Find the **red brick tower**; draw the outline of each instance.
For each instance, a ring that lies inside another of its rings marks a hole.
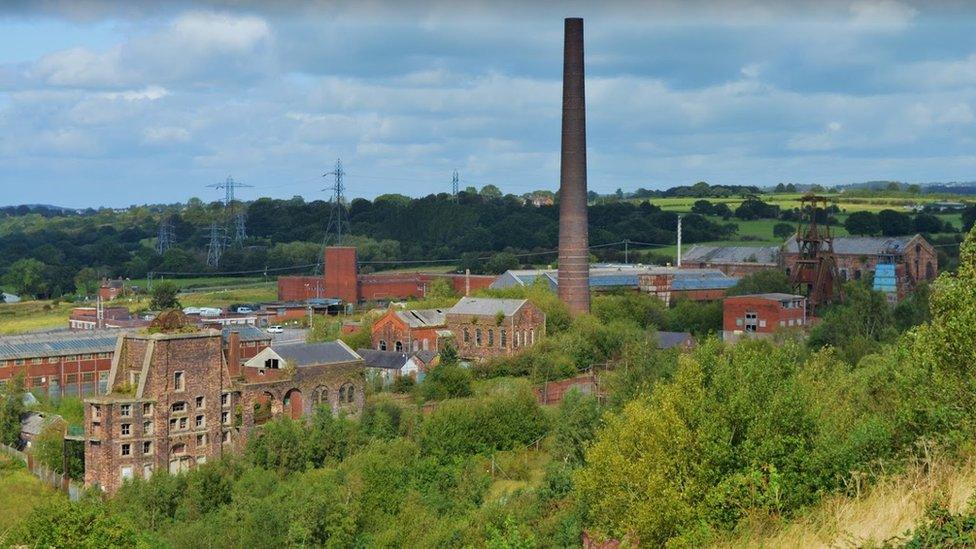
[[[359,300],[357,273],[357,256],[355,247],[326,247],[324,253],[324,261],[325,295],[320,296],[326,298],[338,298],[347,303],[357,304]]]
[[[579,18],[566,18],[565,24],[562,127],[558,269],[558,295],[573,314],[589,313],[590,308],[587,198],[584,75],[583,19]]]

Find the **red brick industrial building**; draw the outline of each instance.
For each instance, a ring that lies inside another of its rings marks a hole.
[[[919,282],[934,280],[938,274],[938,256],[936,250],[919,234],[913,236],[895,237],[835,237],[832,242],[837,265],[837,270],[841,280],[858,280],[870,273],[874,272],[879,264],[891,264],[895,266],[897,292],[899,299],[914,289]],[[798,253],[796,238],[790,238],[785,244],[783,256],[786,271],[788,275],[795,269]]]
[[[127,478],[149,478],[155,471],[181,472],[243,446],[255,424],[285,412],[296,418],[310,412],[313,405],[331,403],[333,410],[348,407],[353,414],[362,409],[363,371],[361,358],[342,343],[268,347],[246,361],[240,356],[240,335],[235,331],[224,337],[216,330],[189,333],[141,335],[127,334],[120,338],[108,381],[109,393],[85,400],[85,485],[114,493]]]
[[[723,246],[695,245],[682,255],[681,269],[713,269],[718,270],[731,277],[743,277],[759,271],[780,268],[780,246]]]
[[[379,351],[414,352],[422,350],[439,351],[443,338],[451,336],[451,332],[447,330],[445,309],[403,310],[390,309],[384,315],[374,322],[371,331],[372,348]]]
[[[546,316],[541,310],[529,301],[524,299],[499,299],[464,297],[446,313],[447,328],[453,333],[460,357],[468,359],[485,359],[500,356],[511,356],[534,344],[545,336],[546,324]]]
[[[791,329],[804,329],[809,323],[806,307],[806,298],[802,296],[782,293],[766,293],[735,296],[725,298],[723,305],[723,341],[734,342],[743,337],[769,337],[778,330]]]
[[[127,332],[116,330],[88,330],[76,332],[60,332],[0,337],[0,387],[16,375],[24,374],[27,389],[40,394],[56,397],[103,394],[107,391],[109,374],[120,339]],[[239,355],[248,359],[270,344],[271,337],[254,327],[238,327],[233,329],[239,332]],[[229,346],[230,329],[224,329],[225,349]]]
[[[425,297],[432,283],[439,279],[447,280],[455,292],[465,294],[475,290],[486,288],[495,280],[494,276],[415,272],[359,274],[355,247],[328,247],[324,253],[324,274],[320,276],[300,276],[278,277],[278,299],[282,301],[301,301],[318,298],[339,298],[345,303],[357,304],[362,302],[395,300]]]

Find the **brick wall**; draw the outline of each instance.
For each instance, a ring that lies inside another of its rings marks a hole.
[[[807,325],[806,300],[802,298],[798,307],[788,308],[783,305],[780,300],[747,295],[726,298],[723,304],[723,332],[726,339],[732,341],[744,335],[759,337],[767,337],[779,330],[793,328],[802,328]],[[749,312],[756,314],[756,325],[754,333],[746,330],[746,316]]]
[[[347,303],[357,303],[359,299],[359,294],[357,272],[357,262],[356,249],[352,247],[326,247],[324,254],[324,267],[325,293],[324,298],[338,298]]]
[[[466,359],[482,360],[499,356],[511,356],[541,340],[545,334],[545,314],[530,302],[526,302],[513,316],[504,318],[500,324],[496,315],[463,315],[447,312],[447,329],[451,331],[460,356]]]

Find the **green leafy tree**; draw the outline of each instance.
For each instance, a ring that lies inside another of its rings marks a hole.
[[[917,213],[913,221],[914,231],[920,233],[925,233],[929,234],[942,232],[944,225],[941,219],[932,214],[924,213]]]
[[[491,258],[486,262],[484,270],[490,274],[501,274],[509,270],[518,269],[520,264],[515,254],[508,252],[501,252],[491,256]]]
[[[796,231],[796,227],[792,224],[788,223],[776,223],[773,228],[773,235],[777,238],[785,239],[790,237],[794,235]]]
[[[160,281],[154,285],[151,294],[150,308],[158,311],[180,308],[181,306],[177,296],[179,289],[177,285],[171,281]]]
[[[21,430],[21,416],[25,411],[23,400],[25,392],[25,384],[23,372],[13,377],[7,385],[5,391],[1,394],[2,398],[0,405],[0,443],[15,447],[20,438]]]
[[[57,421],[46,427],[32,442],[31,449],[38,461],[57,473],[64,473],[65,461],[67,465],[67,475],[71,478],[77,480],[84,480],[84,445],[75,441],[68,441],[64,440],[67,424],[63,421]]]
[[[889,209],[885,209],[878,212],[878,217],[881,234],[885,236],[899,236],[911,234],[914,228],[911,217],[905,213]]]
[[[48,284],[46,278],[46,274],[47,266],[41,261],[31,258],[26,258],[17,261],[11,264],[4,279],[6,284],[15,289],[15,291],[21,295],[28,296],[37,296],[45,293],[48,289]]]
[[[97,271],[94,268],[86,267],[77,272],[74,278],[75,287],[77,292],[83,295],[88,296],[95,294],[98,290],[99,284],[99,276]]]
[[[66,498],[54,498],[34,508],[28,516],[12,535],[13,541],[32,547],[126,547],[147,548],[153,546],[152,542],[138,532],[131,522],[116,514],[111,513],[106,504],[93,496],[77,502],[71,502]]]
[[[866,211],[858,211],[850,214],[844,222],[845,229],[852,235],[861,235],[868,236],[875,235],[881,232],[881,228],[878,215],[874,213]]]
[[[453,345],[447,345],[441,354],[441,359],[438,365],[428,372],[420,386],[421,392],[425,400],[440,400],[465,397],[472,395],[471,382],[471,373],[466,369],[460,366],[455,353],[452,357],[447,349],[453,349]]]
[[[728,290],[727,295],[731,296],[764,293],[792,293],[793,289],[788,278],[784,272],[778,269],[766,269],[742,277],[733,287]]]
[[[491,200],[501,199],[503,195],[499,188],[494,185],[490,184],[482,187],[480,191],[480,195],[485,198]]]
[[[881,343],[893,341],[897,334],[894,325],[894,314],[884,295],[856,282],[845,285],[846,300],[844,304],[834,306],[823,315],[822,320],[811,330],[808,342],[810,347],[814,349],[829,345],[837,349],[849,363],[856,364],[863,356],[878,351]]]
[[[565,394],[559,405],[553,422],[552,435],[552,454],[554,459],[563,461],[575,465],[580,465],[584,462],[586,446],[592,439],[600,422],[601,410],[596,398],[591,395],[583,395],[578,391],[574,389]]]

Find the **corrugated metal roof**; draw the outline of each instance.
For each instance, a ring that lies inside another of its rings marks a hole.
[[[411,310],[397,311],[396,315],[408,325],[413,328],[433,327],[444,326],[446,322],[445,311],[442,309],[420,309],[418,310]]]
[[[229,335],[232,331],[237,331],[240,335],[241,341],[268,341],[272,339],[271,335],[264,332],[260,329],[251,325],[240,325],[238,326],[231,326],[222,328],[221,332],[224,342],[228,341]]]
[[[0,359],[8,360],[17,359],[38,358],[107,352],[114,352],[118,337],[126,332],[122,330],[98,330],[100,331],[64,332],[10,336],[0,338]]]
[[[479,315],[495,315],[500,312],[506,317],[511,316],[519,310],[527,300],[523,299],[503,299],[489,298],[463,297],[448,312],[452,314]]]
[[[657,334],[658,349],[669,349],[678,345],[682,345],[687,341],[691,340],[692,336],[689,332],[680,332],[658,331]]]
[[[779,301],[790,301],[798,299],[804,299],[804,296],[792,294],[771,292],[769,293],[747,294],[729,297],[728,299],[743,298],[760,298]]]
[[[738,282],[738,278],[712,276],[703,276],[699,277],[675,277],[671,285],[672,290],[698,290],[727,289],[732,287]]]
[[[886,255],[903,253],[908,245],[917,235],[889,237],[834,237],[833,242],[834,253],[849,255]],[[791,237],[785,244],[787,253],[798,253],[798,247],[795,237]]]
[[[721,246],[695,245],[682,256],[682,261],[688,263],[751,263],[774,264],[778,261],[779,251],[779,246],[766,246],[762,247],[750,246]]]

